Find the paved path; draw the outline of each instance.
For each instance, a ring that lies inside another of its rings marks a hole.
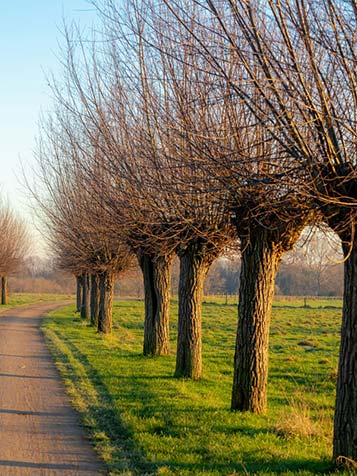
[[[0,476],[94,476],[105,474],[103,468],[89,443],[84,437],[75,412],[71,407],[62,382],[39,329],[41,317],[48,311],[60,306],[57,302],[11,309],[0,315]]]

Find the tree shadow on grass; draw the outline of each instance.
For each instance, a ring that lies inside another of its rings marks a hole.
[[[119,471],[123,474],[127,474],[141,476],[155,476],[157,473],[157,466],[147,460],[144,452],[135,441],[132,428],[123,421],[120,416],[120,412],[116,409],[114,401],[100,375],[93,367],[85,355],[72,343],[66,340],[66,344],[72,354],[84,367],[86,372],[86,376],[90,381],[97,394],[97,402],[87,402],[87,410],[83,411],[79,410],[85,425],[88,429],[97,445],[101,446],[100,435],[103,434],[102,439],[107,438],[110,440],[110,446],[112,453],[112,463],[109,464],[109,469]],[[66,365],[70,372],[73,370],[67,356],[61,353],[57,353],[57,357]],[[80,376],[78,379],[78,385],[80,385]]]
[[[194,464],[183,464],[175,466],[180,472],[180,474],[195,474],[196,471],[200,474],[214,472],[214,475],[218,473],[223,476],[229,476],[233,475],[240,476],[248,476],[262,475],[266,476],[273,475],[297,475],[301,474],[305,476],[309,475],[332,476],[343,476],[348,473],[335,472],[332,464],[328,461],[302,460],[298,459],[276,460],[268,461],[255,457],[250,459],[249,455],[245,455],[234,463],[210,463],[207,459],[201,468]]]
[[[91,364],[86,356],[71,342],[65,341],[72,354],[84,367],[86,374],[97,394],[97,401],[89,406],[90,419],[94,420],[90,430],[104,433],[113,449],[110,469],[119,474],[130,474],[138,476],[157,476],[160,467],[166,467],[169,474],[204,474],[204,472],[224,475],[285,474],[328,474],[332,475],[333,468],[330,461],[307,458],[279,458],[267,453],[264,457],[254,441],[270,433],[271,429],[254,427],[244,420],[228,427],[217,422],[211,426],[211,434],[202,430],[200,418],[185,419],[185,425],[192,434],[202,440],[198,447],[181,447],[182,457],[166,455],[157,456],[156,463],[152,463],[135,439],[134,429],[124,422],[115,404],[116,399],[110,396],[106,381],[109,377],[121,391],[116,396],[134,407],[130,410],[135,417],[146,419],[159,416],[146,431],[153,437],[169,438],[173,445],[182,441],[185,436],[185,429],[176,419],[176,411],[194,415],[196,410],[201,415],[205,413],[214,413],[224,410],[216,408],[173,408],[169,401],[157,403],[157,395],[153,395],[146,383],[146,379],[172,379],[172,377],[161,375],[131,375],[109,374],[103,378]],[[252,441],[248,448],[242,449],[230,454],[226,461],[223,454],[215,454],[214,441],[224,434],[232,437],[238,433]],[[62,353],[59,358],[70,368],[70,363]],[[189,462],[190,456],[198,461]],[[97,436],[96,441],[100,446],[100,441]],[[80,375],[77,382],[80,386]],[[188,452],[186,460],[184,452]]]

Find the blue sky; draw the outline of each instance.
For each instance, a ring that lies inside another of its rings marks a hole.
[[[67,23],[75,19],[83,28],[92,26],[95,16],[93,9],[86,0],[13,0],[9,2],[3,2],[1,7],[0,26],[0,53],[1,63],[0,88],[0,190],[9,200],[13,207],[20,213],[29,218],[30,214],[27,208],[28,199],[23,188],[18,182],[17,177],[21,175],[20,157],[29,175],[34,160],[33,153],[37,131],[39,112],[49,110],[51,103],[51,93],[46,80],[46,74],[53,72],[56,76],[60,74],[59,56],[59,44],[63,44],[61,30],[64,18]]]

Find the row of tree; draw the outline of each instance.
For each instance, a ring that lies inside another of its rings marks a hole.
[[[36,195],[46,218],[50,239],[60,266],[81,278],[82,300],[88,302],[89,274],[93,291],[100,287],[98,330],[109,332],[113,275],[127,268],[135,254],[143,273],[145,289],[144,354],[161,355],[168,353],[168,329],[170,266],[175,253],[180,260],[178,343],[175,375],[197,379],[201,376],[201,306],[203,282],[214,259],[229,246],[239,247],[241,258],[238,323],[231,408],[259,413],[266,411],[269,328],[275,278],[282,256],[294,246],[306,224],[327,223],[341,238],[345,264],[344,303],[334,431],[334,456],[356,459],[357,385],[354,372],[357,356],[356,308],[357,242],[355,231],[357,195],[356,168],[357,52],[356,41],[357,6],[353,0],[305,0],[224,2],[208,0],[186,2],[174,1],[128,0],[122,9],[112,0],[94,3],[102,19],[103,33],[84,40],[76,27],[66,29],[65,69],[63,81],[53,81],[55,112],[43,121],[38,151],[44,193]]]
[[[316,232],[306,237],[304,233],[292,251],[285,255],[279,268],[275,285],[275,294],[285,296],[330,296],[341,297],[343,293],[343,265],[341,256],[334,238]],[[59,271],[51,260],[32,255],[27,257],[20,271],[9,279],[9,286],[14,292],[72,294],[73,289],[73,276],[69,273]],[[230,303],[238,293],[240,269],[240,256],[230,253],[215,260],[208,273],[204,283],[204,295],[226,295]],[[114,294],[118,296],[143,298],[144,294],[142,275],[139,265],[135,265],[120,275],[120,279],[115,282]],[[171,296],[177,296],[179,277],[179,261],[175,258],[172,263],[171,282]]]

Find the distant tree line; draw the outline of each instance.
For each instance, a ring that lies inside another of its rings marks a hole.
[[[9,287],[12,293],[36,293],[59,294],[73,294],[74,284],[74,277],[68,273],[60,272],[55,266],[51,259],[38,256],[34,253],[30,253],[25,257],[21,266],[16,273],[12,273],[9,277]]]
[[[306,244],[300,248],[296,248],[287,259],[283,260],[278,272],[275,285],[275,294],[287,296],[343,296],[343,264],[334,262],[334,255],[331,249],[326,252],[324,266],[319,265],[315,268],[315,261],[310,259]],[[29,255],[15,275],[11,275],[9,279],[10,287],[13,292],[46,293],[69,294],[73,293],[74,280],[73,276],[65,272],[60,272],[51,260]],[[218,295],[236,296],[239,290],[240,270],[240,256],[223,256],[213,262],[204,283],[204,295]],[[120,276],[115,282],[114,293],[117,297],[136,297],[140,299],[144,297],[144,290],[141,269],[137,266],[133,266]],[[174,259],[172,268],[171,283],[171,295],[175,296],[178,291],[179,275],[179,263]],[[323,234],[319,239],[324,240]]]

